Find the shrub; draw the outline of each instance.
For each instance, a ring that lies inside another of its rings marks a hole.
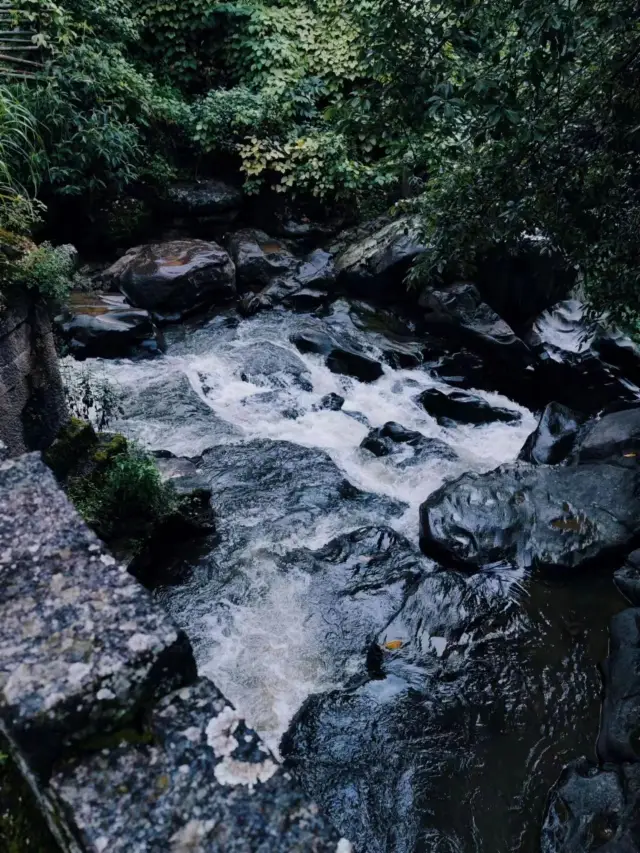
[[[50,243],[45,242],[25,254],[20,260],[13,264],[10,271],[11,283],[28,289],[48,300],[59,303],[66,301],[70,292],[75,264],[75,249],[71,246],[63,246],[53,247]]]

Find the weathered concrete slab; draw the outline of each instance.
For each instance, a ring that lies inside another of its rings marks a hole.
[[[66,763],[52,779],[51,792],[60,812],[74,817],[70,828],[85,850],[94,853],[237,853],[327,853],[351,850],[303,796],[289,777],[210,681],[203,679],[163,700],[152,713],[148,731],[153,742],[141,747],[126,743]]]
[[[33,767],[46,773],[49,763],[66,747],[92,735],[116,731],[136,715],[146,704],[195,679],[195,666],[189,642],[153,602],[149,594],[115,560],[82,521],[37,453],[0,463],[0,724]]]

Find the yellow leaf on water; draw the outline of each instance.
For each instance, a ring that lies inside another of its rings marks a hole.
[[[384,648],[389,651],[393,651],[401,649],[405,643],[401,639],[397,639],[384,643]]]

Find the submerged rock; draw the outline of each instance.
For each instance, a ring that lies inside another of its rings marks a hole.
[[[331,393],[326,395],[314,406],[314,410],[320,411],[321,410],[340,411],[345,403],[345,398],[335,393]]]
[[[436,459],[453,461],[458,458],[457,454],[444,442],[438,439],[427,437],[418,432],[409,430],[396,422],[388,422],[384,426],[371,430],[360,446],[379,457],[385,457],[390,456],[398,458],[399,467],[406,467],[430,459]]]
[[[433,493],[420,507],[421,545],[424,551],[475,568],[501,563],[524,568],[546,568],[575,569],[599,561],[604,562],[629,549],[640,532],[640,494],[637,487],[638,477],[635,467],[595,463],[569,467],[538,467],[523,463],[500,466],[487,474],[468,473]]]
[[[583,416],[560,404],[553,402],[547,406],[542,415],[536,429],[527,439],[519,455],[520,460],[537,464],[558,464],[569,456],[575,443],[581,426],[584,420]]]
[[[640,764],[630,764],[600,769],[582,757],[567,767],[552,792],[541,835],[540,853],[580,853],[597,850],[601,853],[637,853],[640,848],[638,837],[638,814],[640,807]]]
[[[452,422],[482,425],[496,422],[513,423],[521,421],[521,414],[516,411],[490,405],[486,400],[473,394],[456,391],[446,393],[433,388],[425,391],[417,397],[417,402],[442,425],[447,426]]]
[[[297,354],[288,349],[269,342],[259,342],[250,344],[234,351],[241,366],[241,378],[246,381],[261,385],[267,384],[271,387],[280,388],[286,387],[290,384],[294,384],[307,391],[312,391],[311,375],[307,367]]]
[[[116,358],[139,354],[154,355],[160,353],[164,346],[162,336],[148,311],[132,308],[126,304],[123,297],[99,294],[72,294],[67,313],[56,318],[57,329],[74,357],[80,360],[88,358]]]
[[[401,301],[405,295],[405,276],[414,260],[427,250],[421,236],[418,221],[409,216],[387,224],[355,243],[349,246],[337,256],[335,264],[338,275],[338,281],[350,294],[374,300]]]
[[[108,278],[116,281],[121,291],[134,306],[148,310],[167,319],[178,319],[195,311],[224,303],[234,298],[236,291],[234,266],[227,252],[215,243],[198,240],[177,240],[164,243],[146,245],[132,248],[105,273]]]

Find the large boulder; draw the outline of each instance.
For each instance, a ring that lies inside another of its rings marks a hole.
[[[442,425],[446,426],[452,423],[460,423],[481,425],[498,422],[509,423],[514,423],[521,420],[521,414],[516,411],[490,405],[487,401],[476,395],[459,391],[445,393],[435,388],[430,388],[421,393],[417,399],[420,405]]]
[[[558,403],[552,402],[546,408],[542,414],[536,430],[528,437],[519,455],[520,460],[537,464],[558,464],[568,457],[575,443],[580,428],[584,420],[581,415]]]
[[[538,317],[524,339],[537,357],[541,384],[546,390],[549,398],[588,414],[596,414],[604,408],[621,400],[632,401],[639,398],[637,392],[630,388],[622,369],[604,359],[600,348],[602,341],[609,339],[609,332],[601,323],[590,318],[583,303],[572,298],[554,305]]]
[[[56,325],[59,333],[67,345],[70,353],[79,360],[96,357],[113,358],[139,354],[154,355],[160,353],[163,347],[162,337],[148,311],[132,308],[126,304],[122,296],[99,294],[72,294],[68,309],[64,314],[56,318]]]
[[[634,459],[640,452],[640,406],[607,414],[588,428],[580,440],[577,449],[577,460],[582,461],[605,459],[614,457]]]
[[[206,218],[214,221],[229,222],[236,218],[243,203],[243,196],[241,190],[232,185],[220,180],[211,179],[201,181],[177,182],[169,186],[162,202],[163,209],[174,216],[184,218]]]
[[[296,272],[296,278],[302,287],[307,288],[331,290],[335,285],[337,276],[333,256],[329,253],[321,249],[317,249],[310,254],[300,265]]]
[[[632,465],[594,463],[567,467],[537,467],[523,462],[502,466],[486,474],[467,473],[433,493],[422,505],[420,511],[420,538],[423,551],[475,569],[499,563],[524,568],[546,568],[573,569],[614,559],[632,547],[635,538],[640,532],[640,498],[637,469]]]
[[[167,319],[178,319],[197,310],[224,303],[234,298],[236,291],[234,266],[227,252],[215,243],[198,240],[177,240],[164,243],[143,245],[131,249],[104,274],[115,282],[133,306],[148,310]]]
[[[541,853],[583,853],[596,850],[600,853],[638,853],[640,846],[638,839],[638,812],[640,808],[640,764],[629,764],[601,769],[582,758],[567,766],[550,796],[549,805],[542,830],[540,849]]]
[[[434,329],[444,334],[449,338],[454,337],[464,344],[488,357],[507,365],[511,371],[525,368],[531,364],[533,359],[530,351],[520,338],[516,336],[512,328],[483,300],[477,288],[472,284],[460,283],[443,290],[426,289],[420,297],[419,305],[427,310],[424,319],[428,329]]]
[[[228,242],[229,253],[236,267],[238,287],[266,287],[274,278],[283,276],[296,270],[298,262],[284,244],[270,237],[264,232],[254,229],[243,229],[231,235]]]
[[[249,344],[235,351],[240,365],[239,369],[242,380],[261,386],[273,388],[286,388],[293,384],[307,391],[312,391],[311,376],[306,364],[293,351],[269,342],[258,342]]]
[[[339,282],[349,293],[362,297],[376,300],[399,301],[405,297],[405,277],[414,260],[427,250],[420,232],[418,219],[405,217],[385,225],[378,230],[346,248],[336,258],[336,267]]]

